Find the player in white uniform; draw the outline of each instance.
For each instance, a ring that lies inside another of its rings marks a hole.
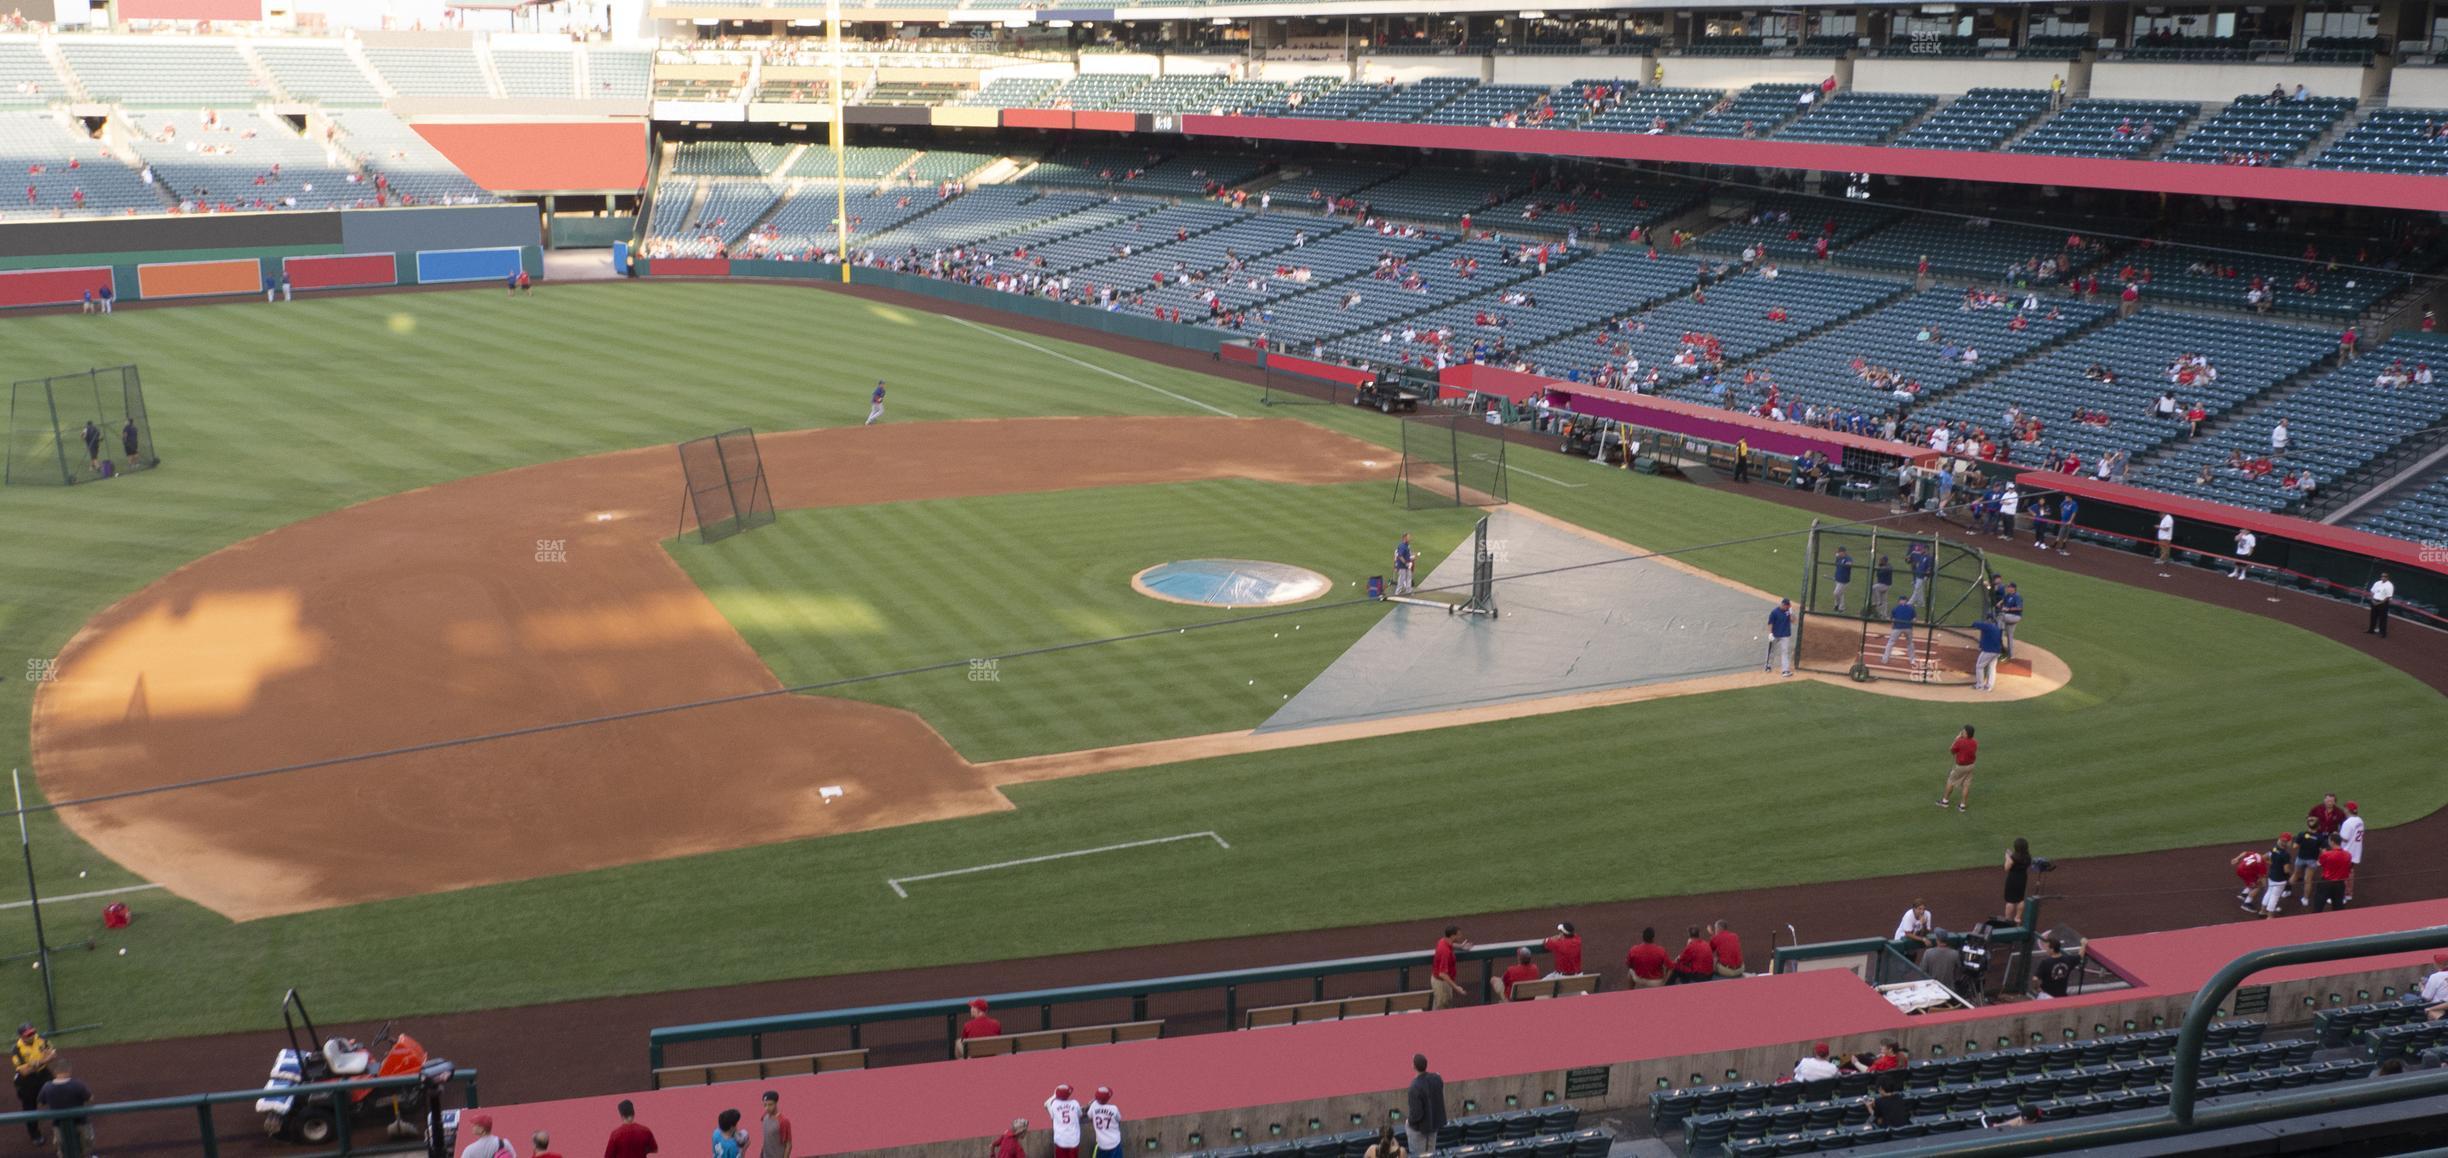
[[[2353,897],[2354,877],[2359,874],[2364,854],[2365,821],[2359,816],[2359,804],[2349,800],[2345,806],[2349,816],[2340,824],[2339,835],[2343,846],[2349,854],[2354,867],[2346,883],[2345,901],[2351,903]]]
[[[1082,1136],[1082,1106],[1073,1096],[1072,1088],[1067,1084],[1059,1084],[1045,1104],[1051,1128],[1053,1152],[1055,1158],[1077,1158]]]
[[[1093,1130],[1095,1145],[1095,1158],[1122,1158],[1122,1117],[1109,1087],[1099,1086],[1095,1092],[1094,1100],[1087,1109],[1088,1119]]]

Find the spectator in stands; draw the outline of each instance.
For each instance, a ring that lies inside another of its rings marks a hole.
[[[623,1098],[617,1105],[616,1110],[621,1122],[608,1136],[603,1158],[645,1158],[659,1152],[659,1145],[651,1130],[635,1121],[635,1108],[632,1101]]]
[[[1428,1069],[1428,1060],[1424,1054],[1415,1054],[1413,1060],[1415,1075],[1408,1088],[1405,1125],[1407,1148],[1412,1155],[1425,1157],[1434,1154],[1438,1135],[1447,1122],[1447,1111],[1442,1076]]]
[[[963,1040],[1001,1035],[1003,1031],[999,1021],[988,1014],[988,1002],[982,998],[974,998],[967,1004],[971,1015],[962,1025],[959,1036]]]
[[[711,1158],[743,1158],[748,1136],[740,1111],[735,1108],[726,1108],[718,1114],[716,1127],[711,1139]]]
[[[1664,949],[1656,943],[1655,927],[1643,927],[1640,941],[1627,952],[1627,988],[1646,988],[1663,986],[1669,983],[1670,958]]]
[[[2349,855],[2354,873],[2359,874],[2364,850],[2365,823],[2359,814],[2359,803],[2348,800],[2345,805],[2348,816],[2339,826],[2338,838]],[[2344,901],[2350,904],[2353,899],[2354,880],[2351,874],[2347,880]]]
[[[1812,1054],[1799,1060],[1792,1071],[1791,1080],[1799,1082],[1825,1080],[1835,1078],[1842,1072],[1840,1067],[1830,1059],[1830,1046],[1825,1042],[1818,1042],[1813,1048]]]
[[[2434,953],[2430,961],[2434,970],[2424,977],[2415,993],[2409,994],[2410,998],[2418,997],[2421,1002],[2428,1005],[2448,1003],[2448,952]]]
[[[2019,1105],[2014,1116],[1996,1124],[1997,1128],[2015,1128],[2039,1124],[2044,1120],[2044,1112],[2038,1104],[2026,1102]]]
[[[779,1093],[769,1089],[762,1096],[760,1123],[761,1138],[756,1158],[790,1158],[793,1147],[793,1132],[790,1120],[778,1112]]]
[[[1365,1153],[1364,1158],[1408,1158],[1408,1153],[1396,1135],[1393,1127],[1389,1124],[1381,1126],[1376,1140]]]
[[[2070,986],[2080,973],[2079,945],[2075,953],[2070,953],[2058,938],[2050,937],[2044,940],[2048,953],[2033,969],[2039,999],[2059,999],[2067,996]]]
[[[531,1152],[529,1158],[564,1158],[559,1153],[551,1149],[549,1131],[538,1130],[531,1133]]]
[[[1717,979],[1739,978],[1745,975],[1741,944],[1738,936],[1724,919],[1713,922],[1710,941],[1715,960],[1714,975]]]
[[[1963,977],[1963,959],[1961,951],[1948,941],[1938,940],[1921,953],[1917,965],[1929,979],[1942,985],[1952,992],[1959,992]]]
[[[458,1128],[459,1137],[469,1139],[459,1152],[460,1158],[515,1158],[514,1148],[504,1140],[493,1134],[494,1123],[490,1115],[485,1113],[472,1113],[461,1116]],[[73,1152],[63,1147],[62,1154]]]
[[[1907,1061],[1906,1053],[1898,1041],[1890,1039],[1881,1042],[1879,1054],[1865,1060],[1856,1058],[1858,1068],[1865,1072],[1878,1073],[1901,1070]]]
[[[1693,925],[1688,928],[1686,945],[1675,959],[1670,983],[1682,984],[1711,981],[1716,977],[1716,953],[1700,925]]]
[[[1555,934],[1545,939],[1543,946],[1552,957],[1553,971],[1550,976],[1562,977],[1579,975],[1582,971],[1583,945],[1574,925],[1570,921],[1557,924]]]
[[[1431,966],[1432,1009],[1448,1008],[1458,1000],[1462,992],[1458,979],[1458,950],[1467,950],[1473,946],[1469,940],[1460,936],[1461,930],[1458,925],[1448,925],[1434,947]]]
[[[1911,1121],[1911,1103],[1905,1095],[1905,1075],[1898,1071],[1889,1071],[1879,1076],[1876,1094],[1864,1099],[1870,1109],[1872,1126],[1892,1128],[1908,1125]]]

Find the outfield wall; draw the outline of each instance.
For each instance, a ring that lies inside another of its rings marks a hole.
[[[20,222],[0,226],[0,309],[75,306],[87,291],[109,286],[120,301],[207,299],[259,293],[265,280],[288,273],[294,290],[356,289],[498,280],[521,269],[539,279],[543,273],[539,210],[534,205],[484,205]]]

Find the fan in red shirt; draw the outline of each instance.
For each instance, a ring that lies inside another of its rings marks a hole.
[[[1448,925],[1434,948],[1431,967],[1432,1009],[1448,1008],[1456,1003],[1462,991],[1458,981],[1457,966],[1457,948],[1470,948],[1471,942],[1461,937],[1460,927]]]
[[[1715,976],[1716,952],[1699,925],[1689,927],[1687,944],[1675,959],[1672,983],[1692,983],[1712,980]]]
[[[2268,874],[2268,861],[2259,851],[2249,850],[2236,854],[2231,860],[2231,866],[2243,886],[2238,898],[2240,907],[2255,915],[2265,915],[2258,902]]]
[[[984,998],[971,999],[968,1005],[971,1015],[961,1028],[958,1036],[963,1040],[1001,1035],[1003,1030],[998,1020],[988,1015],[988,1004]]]
[[[1744,975],[1742,950],[1738,936],[1730,929],[1724,920],[1714,922],[1709,940],[1714,960],[1714,976],[1721,978],[1740,977]]]
[[[2340,838],[2333,834],[2326,838],[2325,847],[2317,858],[2318,878],[2314,894],[2314,910],[2318,912],[2344,908],[2345,890],[2354,868],[2351,856],[2344,847]]]
[[[1643,988],[1667,985],[1670,959],[1665,950],[1655,943],[1655,931],[1653,927],[1644,927],[1640,942],[1631,947],[1626,959],[1628,988]]]
[[[616,1107],[622,1123],[609,1134],[604,1151],[605,1158],[643,1158],[660,1152],[657,1141],[651,1130],[635,1121],[635,1108],[631,1101],[624,1099]]]
[[[1526,946],[1519,949],[1514,963],[1506,968],[1497,983],[1497,995],[1499,1000],[1508,1001],[1514,1000],[1514,987],[1520,982],[1538,980],[1543,974],[1535,963],[1532,950]]]
[[[2337,832],[2346,819],[2347,812],[2339,807],[2336,793],[2324,794],[2322,801],[2307,812],[2306,825],[2313,831],[2325,837]]]
[[[1867,1071],[1875,1073],[1902,1068],[1906,1061],[1900,1044],[1892,1040],[1882,1041],[1880,1054],[1868,1064]]]
[[[1553,956],[1553,974],[1560,976],[1574,976],[1582,973],[1583,949],[1582,942],[1572,922],[1561,922],[1556,927],[1557,933],[1543,941],[1543,947]]]

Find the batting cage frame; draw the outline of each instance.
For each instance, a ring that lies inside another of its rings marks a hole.
[[[138,369],[134,364],[13,382],[9,418],[9,437],[3,478],[7,485],[70,485],[151,469],[159,465]]]
[[[1401,457],[1395,482],[1394,501],[1409,510],[1500,506],[1509,503],[1505,439],[1474,415],[1448,414],[1406,419],[1401,422]]]
[[[1795,634],[1796,666],[1807,671],[1843,675],[1858,682],[1884,679],[1935,685],[1971,685],[1978,651],[1977,624],[1991,603],[1993,579],[1983,550],[1937,534],[1904,534],[1873,525],[1824,526],[1814,519],[1808,534]],[[1916,613],[1910,631],[1894,632],[1890,611],[1900,601],[1911,601]],[[1850,556],[1850,580],[1840,586],[1835,579],[1840,547]],[[1879,592],[1876,580],[1882,556],[1891,564],[1893,585]],[[1914,552],[1927,553],[1927,575],[1915,577]]]
[[[691,514],[696,518],[700,544],[709,544],[775,521],[775,512],[753,429],[741,427],[715,435],[685,441],[677,445],[684,478],[684,495],[675,537],[684,537]]]

